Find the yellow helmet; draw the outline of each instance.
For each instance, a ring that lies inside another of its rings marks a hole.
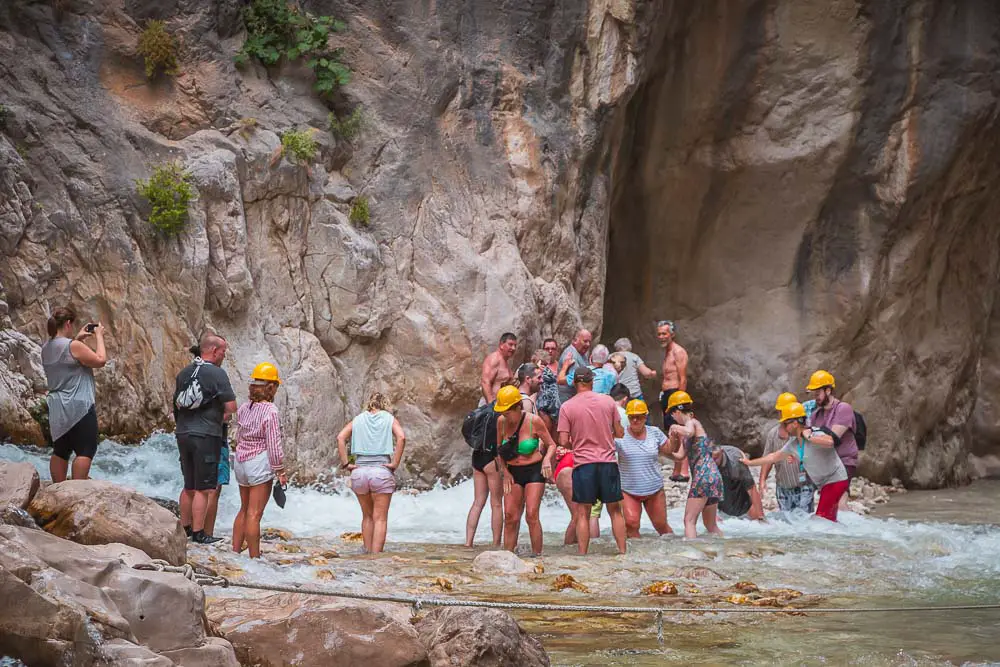
[[[781,422],[785,422],[806,417],[804,406],[798,402],[792,402],[781,408],[781,414],[780,418]]]
[[[630,416],[647,415],[649,413],[647,404],[643,400],[633,399],[626,404],[626,414]]]
[[[812,374],[807,389],[809,391],[813,391],[825,387],[835,387],[835,380],[832,374],[825,370],[818,370]]]
[[[279,384],[281,383],[279,376],[278,370],[275,365],[269,362],[262,362],[255,366],[250,376],[252,380],[275,382]]]
[[[518,387],[512,385],[508,385],[503,387],[499,390],[494,408],[494,411],[500,413],[508,411],[512,407],[516,405],[520,405],[522,398]]]
[[[684,391],[676,391],[671,394],[668,400],[666,411],[668,412],[681,405],[693,404],[693,401],[690,395]]]
[[[777,398],[775,404],[775,410],[780,411],[785,405],[798,402],[797,397],[793,394],[789,392],[782,392]]]

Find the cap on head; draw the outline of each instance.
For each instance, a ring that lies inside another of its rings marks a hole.
[[[516,405],[520,405],[522,399],[519,391],[517,387],[508,385],[503,387],[499,390],[494,408],[494,412],[502,413],[507,411]]]
[[[574,372],[574,384],[591,384],[594,380],[594,373],[589,367],[579,367]]]
[[[667,405],[667,412],[668,412],[682,405],[690,405],[694,403],[690,395],[684,391],[677,391],[670,395]]]
[[[269,362],[262,362],[255,366],[250,376],[252,381],[259,382],[272,382],[281,383],[279,376],[278,370],[275,365]]]
[[[835,387],[835,380],[832,374],[825,370],[818,370],[811,375],[809,383],[807,386],[807,391],[813,391],[827,386],[833,388]]]
[[[642,416],[648,414],[648,406],[643,400],[637,399],[633,399],[627,404],[625,409],[628,416]]]
[[[786,405],[792,403],[798,402],[797,397],[793,394],[789,392],[782,392],[777,398],[775,404],[775,410],[780,411]]]
[[[782,423],[798,419],[804,419],[806,415],[804,407],[800,402],[793,402],[785,405],[781,410],[780,419]]]

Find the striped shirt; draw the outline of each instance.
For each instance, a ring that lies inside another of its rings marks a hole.
[[[279,415],[273,403],[265,401],[243,403],[237,410],[237,437],[236,458],[243,463],[265,451],[267,452],[270,465],[273,470],[280,470],[283,466],[283,451]]]
[[[664,485],[659,458],[659,449],[667,440],[666,435],[656,426],[646,426],[645,440],[638,440],[627,429],[624,437],[615,440],[618,453],[618,461],[622,490],[633,496],[647,496],[657,493]]]
[[[776,486],[785,489],[795,489],[802,485],[799,482],[800,462],[788,463],[784,458],[773,466],[775,472]],[[774,424],[765,436],[764,456],[781,450],[787,442],[779,436],[779,424]]]

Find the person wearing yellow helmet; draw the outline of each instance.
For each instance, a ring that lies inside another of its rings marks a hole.
[[[723,535],[717,523],[718,502],[725,496],[722,476],[712,455],[713,446],[702,425],[695,416],[692,397],[685,391],[676,391],[670,397],[667,404],[667,414],[675,423],[669,428],[668,435],[670,442],[669,455],[677,461],[688,459],[692,477],[685,509],[685,538],[695,538],[697,534],[697,520],[700,513],[705,529],[711,534]]]
[[[541,555],[543,547],[543,534],[539,516],[546,479],[553,477],[552,456],[544,456],[547,452],[554,451],[555,445],[542,418],[525,410],[523,397],[517,386],[504,386],[498,392],[494,411],[500,415],[497,421],[498,458],[503,479],[504,529],[503,536],[505,549],[513,552],[517,545],[521,519],[525,514],[533,554]]]
[[[766,483],[772,467],[775,471],[775,491],[779,509],[784,512],[802,510],[811,514],[814,509],[814,500],[816,488],[809,479],[801,460],[790,464],[786,457],[773,464],[769,463],[762,464],[759,479],[759,494],[763,496],[766,489]],[[785,445],[789,437],[783,424],[779,419],[768,431],[765,436],[764,457],[781,450]],[[788,391],[778,395],[774,408],[780,413],[787,406],[798,401],[797,397]]]
[[[670,446],[664,433],[658,427],[645,424],[649,412],[646,402],[637,399],[629,401],[625,408],[628,425],[623,437],[615,440],[616,444],[623,496],[622,506],[624,513],[627,537],[634,538],[640,537],[639,529],[642,512],[645,511],[658,534],[669,534],[673,532],[668,523],[664,484],[659,461],[659,455],[668,456]]]
[[[258,558],[260,554],[260,520],[271,495],[273,481],[276,477],[283,488],[288,483],[283,463],[284,456],[279,413],[273,401],[280,384],[277,368],[268,361],[257,365],[252,371],[249,389],[249,401],[240,405],[237,411],[237,440],[233,472],[239,486],[241,505],[233,524],[233,550],[238,553],[242,551],[245,543],[251,558]]]
[[[405,447],[405,433],[397,418],[391,413],[389,399],[382,393],[376,391],[371,393],[363,411],[352,419],[337,435],[338,452],[342,467],[350,472],[350,484],[362,510],[362,537],[365,553],[382,553],[386,539],[388,514],[392,496],[396,488],[395,472],[401,462]],[[354,463],[350,462],[347,447],[347,438],[351,438],[350,452],[354,457]]]
[[[857,427],[854,409],[851,405],[834,397],[836,382],[834,376],[826,370],[817,370],[810,378],[806,389],[812,393],[816,403],[816,409],[811,413],[810,422],[813,426],[830,429],[834,437],[836,451],[841,460],[850,480],[856,475],[859,458],[859,450],[855,434]],[[847,495],[842,498],[841,509],[846,509]]]
[[[803,404],[796,402],[784,405],[781,411],[781,420],[790,438],[781,450],[755,459],[743,459],[742,463],[749,466],[758,466],[768,463],[773,464],[791,455],[796,461],[801,461],[808,476],[820,489],[820,496],[815,515],[836,522],[839,502],[849,486],[848,474],[834,448],[834,439],[831,431],[824,427],[807,427],[806,422],[806,414]]]

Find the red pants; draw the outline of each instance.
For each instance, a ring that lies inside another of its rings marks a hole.
[[[816,511],[816,515],[835,522],[837,521],[838,508],[841,497],[847,492],[850,483],[848,479],[843,481],[831,483],[824,486],[820,489],[820,495]]]

